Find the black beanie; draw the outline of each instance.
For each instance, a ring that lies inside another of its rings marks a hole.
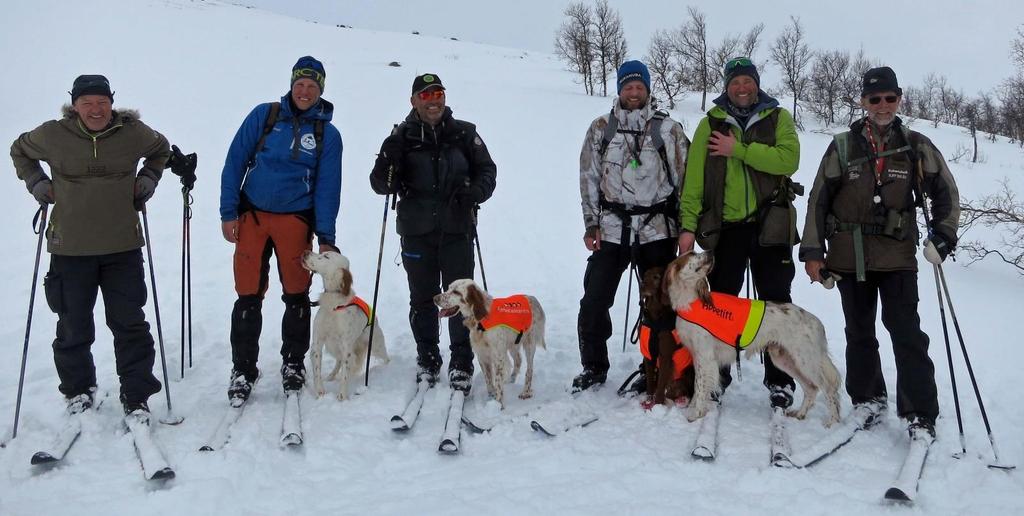
[[[70,94],[72,99],[72,104],[80,97],[84,95],[103,95],[109,97],[112,102],[114,94],[111,90],[108,79],[102,75],[80,75],[75,80]]]

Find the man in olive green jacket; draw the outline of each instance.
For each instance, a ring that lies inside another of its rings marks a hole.
[[[790,291],[795,272],[791,248],[797,241],[795,212],[790,201],[791,182],[789,178],[799,167],[799,144],[792,116],[760,88],[758,71],[749,58],[734,58],[725,65],[724,74],[726,91],[713,101],[716,105],[698,125],[688,153],[685,181],[680,206],[681,214],[680,253],[692,251],[695,240],[704,249],[714,251],[715,264],[708,281],[712,290],[733,295],[740,294],[748,261],[758,299],[791,303]],[[769,388],[771,406],[786,408],[791,404],[795,384],[788,374],[776,368],[766,353],[764,383]],[[732,380],[727,367],[721,370],[721,388],[725,389]]]
[[[90,349],[95,337],[93,311],[98,291],[102,290],[108,326],[113,334],[117,373],[121,382],[120,398],[126,414],[140,411],[148,417],[147,399],[162,388],[152,371],[155,358],[154,343],[143,309],[147,297],[141,249],[145,241],[137,212],[152,195],[170,155],[167,138],[140,122],[137,112],[112,110],[113,93],[105,76],[85,75],[76,78],[71,92],[72,104],[63,108],[63,119],[50,121],[22,135],[12,145],[11,154],[18,176],[39,203],[55,205],[45,234],[52,261],[43,285],[48,306],[59,316],[53,345],[54,359],[60,381],[59,389],[67,399],[69,413],[78,413],[93,405],[96,386],[95,367]],[[47,176],[39,162],[47,163],[51,176]]]

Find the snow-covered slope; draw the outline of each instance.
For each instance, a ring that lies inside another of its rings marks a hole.
[[[394,436],[387,421],[412,393],[415,351],[406,321],[408,294],[390,214],[378,308],[393,361],[372,371],[370,389],[350,401],[303,398],[305,444],[300,452],[280,450],[277,445],[282,408],[276,348],[281,311],[278,286],[267,294],[260,383],[227,448],[209,455],[196,452],[224,412],[229,367],[228,322],[232,302],[231,247],[221,239],[217,211],[220,165],[233,132],[254,104],[275,99],[287,91],[290,67],[301,54],[317,55],[328,69],[325,97],[333,102],[345,145],[339,245],[351,259],[357,292],[370,297],[384,200],[370,192],[366,178],[380,142],[407,112],[409,84],[416,73],[435,72],[443,78],[456,116],[475,122],[499,166],[498,189],[481,213],[481,240],[490,289],[496,294],[533,293],[548,312],[548,351],[538,353],[534,400],[510,399],[509,413],[523,414],[542,405],[568,405],[566,388],[579,367],[575,327],[585,261],[578,191],[578,149],[588,122],[609,108],[612,99],[584,97],[560,63],[548,55],[412,35],[334,28],[220,3],[179,0],[98,0],[87,4],[43,0],[7,5],[0,26],[0,68],[8,71],[0,89],[6,101],[0,143],[57,115],[76,74],[106,73],[117,92],[115,106],[141,109],[143,119],[186,151],[200,154],[193,223],[194,366],[178,381],[181,200],[175,178],[168,173],[149,209],[174,409],[186,418],[183,426],[154,429],[179,477],[159,490],[145,483],[121,425],[110,337],[98,306],[96,357],[100,385],[112,393],[99,412],[85,420],[85,432],[62,466],[44,473],[28,468],[29,456],[53,437],[64,410],[49,349],[55,318],[37,298],[19,436],[0,452],[0,514],[572,514],[861,514],[878,512],[878,499],[896,472],[907,434],[891,409],[884,424],[859,436],[836,456],[804,472],[768,467],[768,408],[758,363],[744,363],[744,379],[730,388],[722,418],[720,458],[713,464],[692,462],[687,455],[697,430],[678,409],[644,412],[634,400],[619,399],[613,390],[639,362],[635,347],[619,352],[625,286],[613,313],[611,386],[575,402],[601,415],[597,423],[554,439],[539,437],[520,416],[485,435],[464,437],[461,457],[439,456],[435,450],[443,425],[446,388],[429,392],[418,426],[407,436]],[[1024,487],[1018,475],[988,471],[989,447],[971,391],[961,390],[969,454],[959,461],[949,456],[959,445],[931,273],[921,269],[921,319],[932,340],[943,415],[923,479],[920,505],[926,514],[1024,513]],[[993,262],[964,267],[951,262],[946,272],[1004,461],[1024,458],[1023,414],[1016,395],[1015,324],[1021,277]],[[35,240],[29,228],[34,204],[9,168],[0,200],[8,209],[0,265],[9,284],[0,299],[0,435],[10,435]],[[986,164],[952,166],[966,197],[994,191],[1004,176],[1023,189],[1019,147],[983,141]],[[793,299],[815,311],[827,325],[832,356],[844,372],[843,322],[837,293],[810,284],[798,273]],[[809,184],[830,136],[812,126],[801,135],[802,161],[796,180]],[[790,424],[793,446],[807,445],[823,434],[820,404],[807,421]],[[967,138],[959,128],[914,124],[948,153]],[[878,327],[887,382],[894,393],[895,374],[888,336]],[[701,115],[691,100],[674,114],[692,131]],[[470,409],[492,411],[481,399],[483,383],[477,377]],[[165,411],[162,393],[150,400],[157,415]]]

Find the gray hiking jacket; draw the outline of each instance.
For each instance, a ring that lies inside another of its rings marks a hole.
[[[622,221],[612,210],[601,206],[602,196],[605,202],[635,207],[649,207],[678,195],[683,183],[689,141],[681,124],[666,116],[659,126],[670,170],[665,170],[664,162],[655,147],[649,131],[655,111],[649,103],[640,110],[627,111],[620,107],[618,98],[614,98],[612,112],[601,116],[591,123],[582,146],[580,161],[580,183],[584,224],[586,228],[600,227],[602,241],[621,243]],[[638,235],[641,244],[678,236],[678,215],[654,215],[629,215],[632,240]],[[600,150],[610,115],[617,117],[617,131],[602,157]],[[634,135],[623,131],[635,131]]]

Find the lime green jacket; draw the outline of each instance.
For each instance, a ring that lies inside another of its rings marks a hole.
[[[772,146],[756,143],[743,143],[743,132],[736,121],[721,107],[717,106],[711,109],[696,129],[688,154],[685,179],[680,206],[682,229],[692,232],[696,230],[699,215],[704,211],[704,172],[710,134],[709,117],[728,121],[737,142],[733,149],[733,154],[727,161],[723,213],[724,222],[741,221],[757,210],[757,200],[751,179],[744,169],[745,165],[758,172],[774,175],[791,176],[799,167],[799,143],[794,122],[790,113],[782,107],[769,107],[752,116],[748,122],[748,128],[759,123],[774,110],[779,110],[775,132],[776,144]]]

